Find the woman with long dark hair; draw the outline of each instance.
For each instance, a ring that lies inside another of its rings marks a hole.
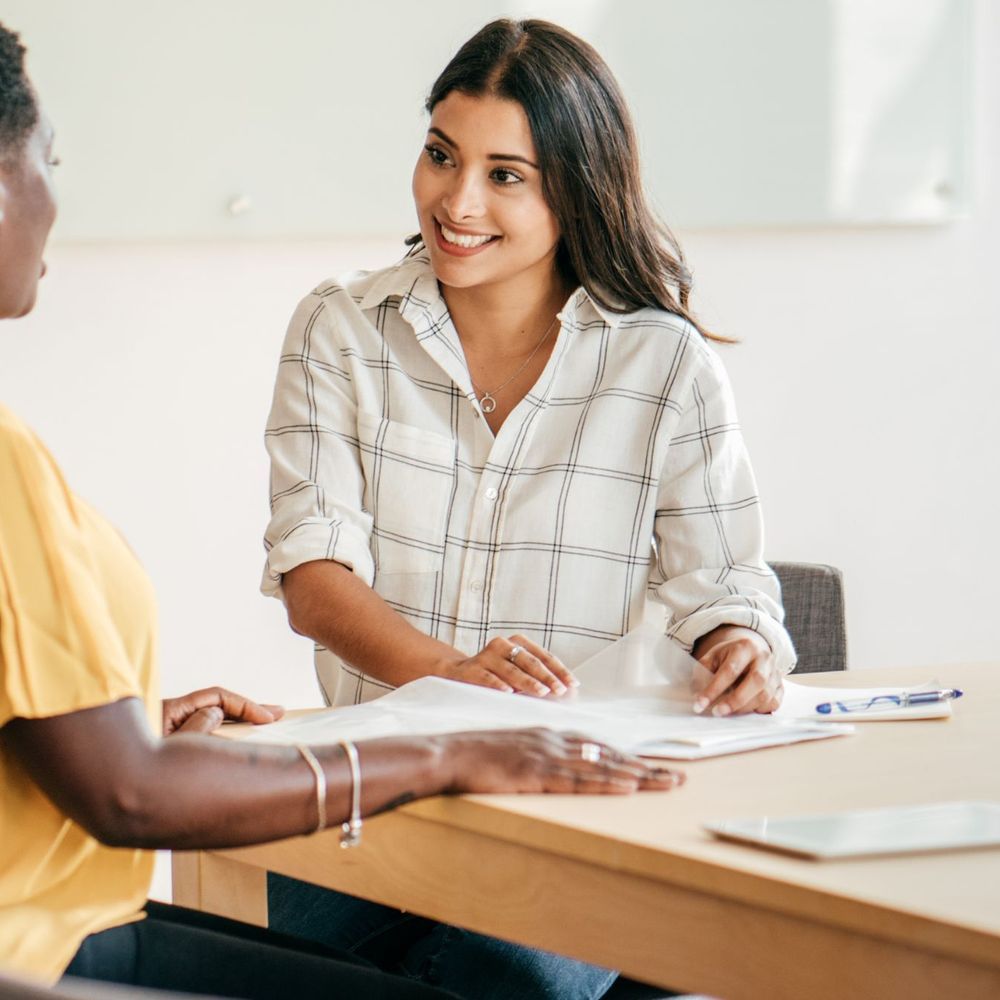
[[[527,696],[558,696],[574,684],[572,669],[643,621],[648,597],[658,604],[666,631],[715,674],[695,708],[719,714],[773,711],[781,698],[781,677],[795,665],[775,577],[765,562],[757,492],[725,375],[689,305],[690,277],[676,242],[646,204],[631,117],[611,72],[590,45],[548,22],[498,20],[468,40],[436,81],[427,102],[429,129],[413,174],[413,193],[420,231],[403,262],[384,270],[326,281],[302,301],[291,322],[280,363],[267,440],[272,460],[272,507],[264,591],[283,597],[293,629],[317,641],[317,672],[330,702],[359,702],[429,673]],[[349,944],[370,927],[371,910],[303,901],[306,889],[274,880],[272,921]],[[599,995],[592,984],[557,995]]]
[[[475,733],[316,747],[255,746],[206,737],[226,717],[257,723],[272,722],[281,712],[214,687],[160,703],[156,662],[155,608],[149,580],[117,532],[69,488],[45,447],[16,416],[0,406],[0,969],[49,983],[64,975],[240,998],[446,998],[450,993],[386,973],[358,956],[231,921],[147,900],[155,848],[193,849],[256,843],[343,825],[342,843],[355,845],[363,816],[416,797],[444,792],[491,791],[628,792],[640,787],[667,790],[683,779],[674,772],[654,769],[608,748],[585,756],[579,739],[542,732]],[[15,35],[0,24],[0,319],[22,317],[34,307],[46,239],[55,216],[52,133],[24,70],[24,50]],[[5,975],[0,993],[14,988]]]
[[[267,437],[272,460],[272,509],[264,590],[284,597],[293,627],[319,642],[318,671],[330,701],[356,703],[415,677],[434,674],[544,696],[572,684],[572,668],[639,623],[649,596],[664,608],[669,633],[719,675],[706,700],[717,713],[772,710],[780,696],[780,677],[794,665],[775,577],[764,561],[758,497],[724,372],[689,306],[690,277],[675,241],[646,205],[629,111],[608,68],[588,44],[547,21],[494,21],[466,43],[437,80],[426,103],[432,119],[412,180],[420,232],[409,255],[393,268],[322,283],[293,316],[282,356]]]

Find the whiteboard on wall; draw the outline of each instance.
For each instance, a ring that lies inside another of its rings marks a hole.
[[[543,16],[564,24],[596,45],[618,76],[636,115],[648,186],[669,223],[685,227],[942,222],[963,214],[969,202],[971,4],[969,0],[545,0],[532,4],[478,0],[372,0],[282,0],[5,0],[3,18],[28,44],[30,70],[57,130],[62,208],[55,238],[67,241],[267,239],[402,235],[416,228],[408,186],[425,127],[422,102],[435,77],[463,40],[494,16]]]
[[[425,129],[423,101],[435,77],[457,46],[487,19],[489,5],[466,0],[390,4],[302,0],[5,0],[2,18],[28,45],[30,70],[57,132],[61,209],[57,240],[150,240],[308,238],[404,233],[415,228],[409,180]]]
[[[970,179],[972,5],[968,0],[636,0],[624,6],[648,31],[610,11],[594,28],[637,113],[649,184],[668,220],[690,227],[945,222],[968,211]]]

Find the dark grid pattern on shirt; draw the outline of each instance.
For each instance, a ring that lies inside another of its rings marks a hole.
[[[391,606],[422,630],[472,654],[496,634],[523,632],[574,666],[640,622],[649,595],[669,609],[671,633],[687,645],[719,623],[745,624],[762,632],[790,669],[792,653],[782,629],[776,581],[764,563],[756,489],[721,364],[696,333],[674,316],[649,310],[621,317],[606,315],[580,289],[567,305],[553,354],[538,381],[493,438],[479,412],[458,338],[425,258],[410,258],[394,269],[322,285],[300,305],[289,327],[266,438],[272,459],[272,509],[264,590],[276,594],[281,573],[309,559],[333,558],[353,567]],[[329,694],[339,702],[365,700],[386,687],[320,650],[316,657]]]

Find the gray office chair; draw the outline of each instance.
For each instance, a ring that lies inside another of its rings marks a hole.
[[[799,656],[794,673],[845,670],[847,661],[845,614],[842,575],[835,567],[819,564],[787,562],[775,562],[770,565],[780,581],[786,618],[785,623]],[[625,977],[619,977],[605,996],[605,1000],[653,1000],[678,995]]]
[[[836,567],[820,564],[785,562],[773,562],[771,566],[780,581],[786,616],[785,624],[798,653],[797,673],[839,670],[846,670],[847,662],[845,611],[842,575]]]

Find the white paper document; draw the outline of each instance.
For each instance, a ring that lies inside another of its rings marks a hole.
[[[691,709],[695,690],[709,673],[658,630],[644,627],[611,645],[576,671],[581,687],[563,698],[532,698],[427,676],[410,683],[370,703],[322,711],[253,729],[246,737],[255,741],[318,744],[395,735],[425,735],[474,730],[541,727],[584,734],[630,753],[673,759],[695,759],[808,740],[821,739],[852,732],[851,725],[753,714],[726,718],[697,716]]]
[[[255,741],[318,744],[400,735],[424,735],[463,731],[541,727],[586,735],[628,752],[674,759],[694,759],[836,735],[852,729],[848,726],[801,722],[756,715],[724,719],[697,716],[656,692],[597,703],[570,698],[549,700],[509,694],[434,677],[425,677],[407,684],[371,703],[326,710],[251,730],[246,737]]]

